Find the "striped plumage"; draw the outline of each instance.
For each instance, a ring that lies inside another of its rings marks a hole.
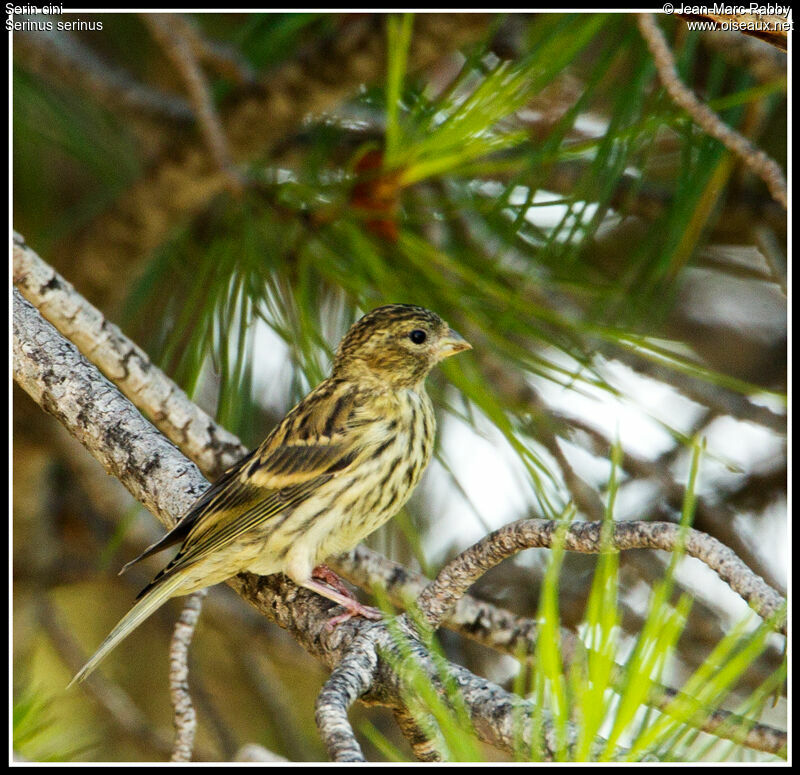
[[[309,393],[257,448],[219,478],[170,532],[132,562],[179,543],[179,552],[142,592],[138,601],[73,680],[82,680],[125,636],[170,597],[185,594],[220,582],[244,570],[264,575],[284,571],[296,584],[312,589],[345,607],[346,613],[332,621],[356,614],[372,616],[372,610],[312,577],[317,566],[327,558],[350,549],[394,515],[406,502],[430,460],[435,432],[434,412],[424,387],[425,377],[439,361],[470,346],[433,312],[413,305],[391,305],[372,310],[352,326],[337,350],[331,376]],[[328,572],[316,576],[331,580]]]

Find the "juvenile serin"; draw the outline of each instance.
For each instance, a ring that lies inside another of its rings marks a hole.
[[[343,606],[346,612],[330,621],[335,623],[355,615],[374,617],[376,612],[356,602],[322,561],[350,549],[392,517],[405,504],[429,461],[435,436],[434,413],[423,382],[436,363],[471,346],[437,315],[419,306],[394,304],[374,309],[351,327],[337,350],[331,375],[290,411],[261,445],[217,479],[173,529],[128,565],[180,542],[180,551],[140,594],[138,601],[111,632],[73,681],[84,679],[117,644],[170,597],[184,595],[225,580],[243,570],[264,575],[282,571],[298,585],[311,589]]]

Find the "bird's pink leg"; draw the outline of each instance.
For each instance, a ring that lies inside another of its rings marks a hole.
[[[326,564],[322,563],[313,568],[311,575],[313,579],[318,579],[324,582],[341,594],[351,599],[355,599],[353,595],[345,585],[340,577],[331,569]]]
[[[307,588],[337,603],[345,609],[345,613],[332,617],[326,624],[326,629],[330,631],[343,622],[348,620],[354,616],[361,616],[367,619],[377,620],[383,617],[378,609],[360,604],[344,586],[340,579],[324,565],[325,570],[320,572],[332,574],[336,579],[336,586],[345,591],[341,592],[311,579],[302,585]],[[318,572],[320,565],[312,571],[312,576],[321,577]],[[327,576],[323,576],[327,582]]]

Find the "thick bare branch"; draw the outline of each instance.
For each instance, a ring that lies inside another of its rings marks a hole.
[[[71,343],[61,337],[15,289],[14,293],[14,379],[41,407],[59,420],[110,473],[120,480],[136,499],[140,502],[166,526],[170,528],[208,486],[196,466],[181,455],[176,448],[134,410],[131,405],[78,351]]]
[[[160,431],[189,454],[206,476],[213,479],[246,454],[247,450],[236,437],[214,422],[212,418],[191,401],[182,389],[153,364],[147,354],[110,322],[28,246],[20,235],[14,233],[13,270],[14,283],[21,293],[59,331],[70,340],[110,379],[115,383],[128,399],[149,417]]]
[[[374,641],[370,634],[375,624],[365,626],[349,648],[342,659],[332,672],[317,698],[315,716],[318,729],[333,761],[352,762],[361,762],[366,761],[348,720],[348,712],[351,705],[371,688],[376,674],[378,659]]]
[[[475,675],[457,664],[447,663],[446,669],[451,685],[444,687],[441,666],[436,665],[428,651],[416,636],[414,628],[404,614],[397,621],[398,627],[392,631],[386,626],[373,630],[378,654],[392,654],[390,658],[380,660],[374,685],[370,697],[382,702],[388,690],[388,697],[405,697],[408,691],[405,677],[411,672],[423,672],[425,676],[442,696],[448,696],[454,689],[459,692],[473,728],[479,739],[505,751],[514,751],[521,741],[530,747],[535,739],[547,760],[552,760],[558,747],[558,740],[553,726],[546,714],[542,730],[535,730],[533,702],[525,700],[488,681],[475,681]],[[568,724],[566,746],[572,745],[576,731],[573,725]],[[402,648],[397,642],[403,637]]]

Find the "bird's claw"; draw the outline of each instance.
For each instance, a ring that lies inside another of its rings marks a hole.
[[[328,632],[332,631],[336,627],[341,624],[356,616],[360,616],[369,620],[380,620],[383,616],[380,610],[373,607],[364,605],[353,600],[351,606],[342,606],[346,608],[344,613],[334,616],[327,621],[325,627]]]

